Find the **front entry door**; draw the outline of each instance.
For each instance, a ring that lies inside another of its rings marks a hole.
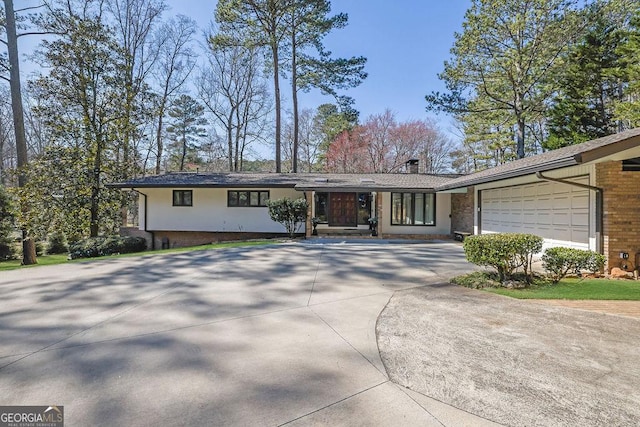
[[[329,226],[348,227],[357,227],[357,193],[334,193],[330,193],[329,207],[330,211],[328,220]]]

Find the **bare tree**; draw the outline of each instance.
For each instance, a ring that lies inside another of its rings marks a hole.
[[[0,184],[4,185],[6,184],[5,169],[10,168],[15,165],[15,146],[13,143],[13,132],[11,107],[9,90],[4,87],[0,87]]]
[[[124,80],[122,84],[125,111],[122,112],[122,119],[119,124],[119,129],[122,154],[122,171],[125,177],[135,173],[135,158],[141,133],[137,131],[144,118],[146,108],[141,108],[140,104],[145,100],[146,85],[147,79],[158,57],[157,47],[152,41],[153,29],[158,24],[162,14],[166,7],[164,0],[111,0],[106,3],[107,9],[112,15],[116,30],[115,35],[121,47],[124,61]]]
[[[25,35],[32,34],[28,32],[21,34],[17,34],[16,12],[20,12],[14,9],[13,0],[4,0],[4,25],[6,40],[2,41],[7,47],[8,67],[9,75],[8,79],[10,86],[13,121],[13,127],[15,140],[18,174],[18,184],[21,188],[26,185],[26,175],[24,170],[28,162],[26,134],[25,130],[20,71],[19,64],[18,41],[18,37]],[[23,264],[28,265],[37,263],[35,251],[35,245],[33,241],[27,238],[27,227],[25,226],[22,231],[23,243]],[[26,206],[22,206],[22,210],[27,210]],[[3,66],[6,70],[6,62]]]
[[[164,121],[167,108],[190,76],[195,66],[195,53],[191,45],[196,29],[196,24],[192,19],[179,14],[176,18],[172,18],[161,26],[156,33],[156,44],[158,51],[158,59],[152,73],[158,92],[156,103],[157,126],[155,130],[155,140],[156,156],[155,173],[160,174],[164,149],[163,137],[164,133]]]
[[[221,129],[225,136],[229,171],[241,171],[245,152],[249,145],[263,136],[266,128],[265,120],[270,112],[269,96],[266,82],[260,71],[262,65],[259,60],[257,50],[240,46],[221,46],[209,43],[208,67],[202,68],[196,82],[199,97],[214,120],[215,125]]]
[[[304,109],[299,112],[298,119],[298,142],[299,172],[318,172],[323,168],[318,163],[321,152],[320,148],[323,141],[323,134],[319,128],[320,123],[316,118],[316,112],[312,109]],[[293,158],[295,158],[295,116],[291,121],[287,121],[284,125],[283,142],[283,147],[284,161],[290,163],[292,171],[293,169]]]

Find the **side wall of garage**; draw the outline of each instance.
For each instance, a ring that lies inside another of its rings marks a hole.
[[[596,165],[596,184],[603,189],[603,252],[608,259],[608,268],[619,267],[630,271],[640,266],[640,171],[622,171],[622,161],[611,161],[602,163]],[[620,253],[629,253],[629,258],[625,260],[620,257]]]

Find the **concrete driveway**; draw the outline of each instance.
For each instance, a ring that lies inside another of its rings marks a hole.
[[[442,281],[442,276],[468,268],[459,245],[452,243],[404,244],[325,244],[315,242],[105,260],[0,273],[0,405],[64,405],[67,425],[300,425],[319,424],[342,425],[416,425],[427,426],[490,425],[491,423],[390,383],[378,353],[375,332],[375,321],[394,291]]]

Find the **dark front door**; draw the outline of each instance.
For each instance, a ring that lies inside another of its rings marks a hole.
[[[330,211],[328,220],[329,226],[333,226],[344,227],[348,226],[353,227],[357,226],[357,193],[329,193],[330,197],[329,207]]]

